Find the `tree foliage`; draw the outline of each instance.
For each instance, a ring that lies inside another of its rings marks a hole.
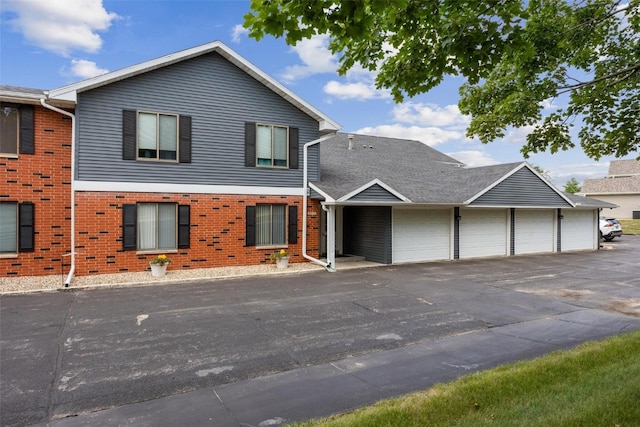
[[[568,193],[574,194],[577,193],[581,191],[581,187],[579,183],[576,178],[572,178],[566,182],[564,186],[564,191]]]
[[[318,34],[329,34],[329,49],[340,56],[339,72],[343,74],[357,64],[377,73],[376,87],[389,89],[396,102],[428,91],[438,85],[446,75],[461,76],[467,80],[460,88],[460,110],[472,117],[467,133],[487,143],[503,136],[510,127],[534,126],[522,151],[523,155],[549,150],[553,153],[575,147],[569,131],[576,124],[580,124],[578,135],[583,151],[594,160],[606,155],[621,157],[640,150],[640,0],[499,0],[371,0],[349,1],[321,0],[251,0],[251,13],[245,14],[245,25],[257,40],[268,34],[283,38],[291,45]],[[555,102],[567,104],[544,115],[544,105]]]

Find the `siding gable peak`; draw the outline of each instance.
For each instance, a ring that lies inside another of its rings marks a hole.
[[[394,189],[378,179],[375,179],[358,188],[338,199],[338,202],[352,201],[365,202],[404,202],[409,203],[412,201]]]
[[[575,207],[575,203],[538,173],[528,163],[524,162],[465,202],[466,205],[475,206],[498,206],[521,207]]]
[[[49,99],[77,103],[77,94],[138,75],[213,52],[217,53],[275,93],[317,121],[319,125],[319,131],[323,133],[337,132],[342,126],[330,118],[251,63],[220,41],[216,41],[170,54],[138,64],[98,76],[49,91],[47,95]]]

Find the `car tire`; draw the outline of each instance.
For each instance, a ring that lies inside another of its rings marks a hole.
[[[614,238],[615,237],[604,237],[604,240],[608,242],[612,241]]]

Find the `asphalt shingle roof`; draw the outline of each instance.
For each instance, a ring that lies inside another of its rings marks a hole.
[[[458,204],[462,203],[490,185],[522,163],[513,163],[473,168],[464,168],[461,162],[418,141],[360,135],[354,135],[353,141],[354,149],[349,150],[348,134],[338,132],[336,136],[320,143],[321,180],[313,184],[333,198],[338,199],[376,179],[380,180],[415,203],[450,204]]]

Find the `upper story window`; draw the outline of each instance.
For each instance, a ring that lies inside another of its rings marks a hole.
[[[288,165],[288,128],[280,126],[257,124],[256,142],[257,166],[282,167],[286,168]]]
[[[299,129],[294,127],[290,127],[278,125],[262,124],[257,124],[253,122],[247,122],[245,125],[245,167],[257,167],[289,169],[298,169],[299,145]]]
[[[0,157],[16,157],[20,154],[35,154],[34,131],[34,106],[25,104],[18,104],[2,103],[0,106]]]
[[[123,160],[154,160],[185,163],[191,163],[191,144],[192,136],[191,132],[192,120],[191,116],[128,110],[123,110],[122,128],[123,148],[122,156]]]
[[[178,116],[174,115],[155,113],[140,112],[138,115],[138,159],[174,160],[177,160],[178,142]]]
[[[2,106],[0,117],[0,155],[17,156],[18,153],[20,128],[20,116],[18,108],[9,106]]]

